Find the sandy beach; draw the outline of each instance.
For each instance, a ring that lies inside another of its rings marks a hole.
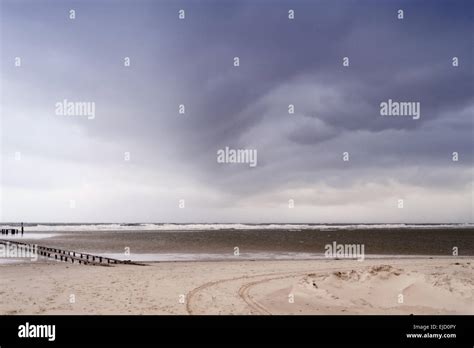
[[[474,314],[474,257],[413,259],[353,260],[249,261],[177,262],[150,263],[146,266],[118,265],[113,267],[87,266],[45,261],[0,265],[0,314],[412,314]]]

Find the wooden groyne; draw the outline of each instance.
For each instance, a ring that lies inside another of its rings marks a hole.
[[[0,240],[0,243],[7,247],[12,244],[22,248],[23,249],[32,252],[36,252],[39,256],[58,261],[82,264],[85,265],[111,266],[120,264],[137,265],[144,265],[143,263],[139,263],[128,260],[122,260],[85,253],[73,251],[65,250],[62,249],[30,244],[14,241],[4,240]]]
[[[11,234],[11,235],[20,234],[19,229],[1,229],[1,233],[2,235],[6,235]],[[23,229],[21,233],[23,234]]]

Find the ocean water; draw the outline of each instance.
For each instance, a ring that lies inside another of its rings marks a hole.
[[[100,255],[113,255],[117,258],[141,261],[183,261],[206,260],[258,260],[319,259],[323,258],[327,246],[332,244],[353,245],[363,246],[365,257],[370,258],[389,255],[400,257],[435,255],[441,257],[452,257],[455,247],[459,256],[474,256],[474,224],[158,224],[145,223],[141,224],[25,224],[25,235],[0,236],[1,239],[12,239],[35,244]],[[13,224],[5,224],[1,228],[18,228]],[[237,250],[240,257],[234,257]]]

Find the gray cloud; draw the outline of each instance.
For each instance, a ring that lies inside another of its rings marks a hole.
[[[282,1],[277,3],[242,1],[231,3],[207,0],[199,2],[124,1],[74,2],[70,1],[2,1],[2,155],[3,219],[67,220],[258,221],[266,220],[307,221],[328,219],[334,221],[391,221],[397,217],[377,208],[377,203],[411,193],[450,201],[453,210],[433,211],[429,200],[414,200],[422,214],[401,217],[413,221],[472,221],[473,116],[474,106],[472,52],[472,3],[468,1],[396,2],[380,4],[373,1],[347,2]],[[54,104],[62,99],[95,101],[98,115],[94,120],[54,115]],[[217,164],[216,150],[226,147],[258,149],[258,167]],[[379,104],[387,99],[421,102],[421,119],[380,117]],[[54,212],[73,196],[86,201],[89,208],[73,214],[64,208],[58,218]],[[298,196],[307,208],[294,215],[278,210],[292,196]],[[175,211],[176,200],[186,197],[197,210]],[[77,20],[67,20],[68,9],[76,8]],[[397,8],[404,8],[406,18],[402,21],[396,19]],[[287,21],[288,8],[296,9],[296,20]],[[186,8],[186,20],[179,21],[176,10]],[[325,208],[326,215],[313,215],[310,208]],[[14,57],[22,56],[22,68],[12,66]],[[232,67],[233,56],[241,57],[241,67]],[[123,68],[123,57],[131,57],[132,67]],[[451,67],[452,56],[459,57],[460,67]],[[178,104],[186,105],[186,115],[178,115]],[[350,57],[350,67],[342,67],[342,57]],[[342,152],[350,152],[350,162],[342,162]],[[295,104],[295,115],[288,115],[288,104]],[[23,154],[20,162],[13,160],[16,150]],[[451,161],[452,152],[459,152],[459,162]],[[124,152],[131,152],[131,162],[124,162]],[[108,209],[103,219],[96,209]],[[17,212],[27,199],[29,207]]]

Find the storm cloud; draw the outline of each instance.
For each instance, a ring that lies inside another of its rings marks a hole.
[[[1,1],[1,134],[2,192],[1,221],[130,222],[473,222],[474,129],[474,76],[472,43],[474,28],[472,1],[278,1],[125,1]],[[258,166],[217,163],[216,152],[224,147],[258,150]],[[421,118],[380,116],[380,103],[389,100],[420,103]],[[64,100],[95,102],[95,118],[56,115],[55,104]],[[178,19],[178,10],[185,9],[185,19]],[[398,199],[404,199],[404,209],[397,208]],[[294,10],[295,19],[288,19],[288,10]],[[180,104],[185,105],[185,114],[178,114]],[[186,202],[184,210],[177,205],[182,198]],[[130,57],[130,66],[124,66],[124,57]],[[234,57],[240,57],[240,66],[234,66]],[[290,199],[296,203],[292,210],[287,206]],[[349,66],[343,66],[343,57],[349,58]],[[75,10],[75,19],[70,19],[70,9]],[[21,66],[15,66],[16,57],[21,58]],[[402,8],[404,19],[396,17]],[[287,112],[291,103],[295,113]],[[453,67],[453,57],[460,63]]]

